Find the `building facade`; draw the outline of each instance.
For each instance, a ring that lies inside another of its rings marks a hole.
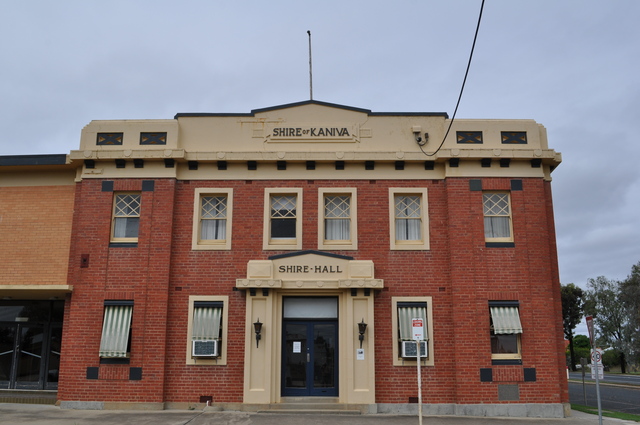
[[[430,413],[530,416],[562,416],[568,401],[550,173],[562,160],[548,145],[545,129],[532,120],[456,120],[449,131],[450,120],[445,113],[379,113],[314,100],[237,114],[177,114],[173,120],[93,121],[82,130],[80,148],[50,167],[15,158],[5,172],[28,189],[0,188],[19,209],[21,192],[32,191],[39,200],[54,202],[63,219],[45,214],[59,234],[49,235],[68,262],[48,265],[52,271],[28,265],[27,255],[15,256],[18,270],[38,270],[40,275],[5,276],[0,287],[7,306],[18,299],[65,299],[57,397],[64,408],[182,408],[209,402],[224,408],[258,410],[314,399],[367,412],[408,412],[417,409],[417,345],[413,334],[422,332],[420,356],[424,408]],[[58,186],[30,183],[21,175],[47,174],[57,167],[66,180]],[[17,238],[42,247],[42,242],[32,233]],[[10,369],[19,370],[16,361],[22,351],[14,345]],[[17,379],[7,375],[5,388],[17,388]],[[7,316],[0,319],[15,328],[23,323]],[[57,287],[54,296],[45,292],[46,284]],[[3,256],[14,258],[8,244]],[[43,210],[30,202],[27,209]]]

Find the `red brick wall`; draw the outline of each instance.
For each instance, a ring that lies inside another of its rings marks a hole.
[[[164,365],[166,350],[167,300],[168,295],[175,180],[155,180],[155,190],[141,192],[141,211],[138,247],[109,247],[113,192],[102,192],[102,182],[98,180],[85,180],[77,186],[73,234],[73,247],[71,251],[69,281],[75,286],[72,298],[66,305],[58,398],[62,400],[154,402],[163,402]],[[101,365],[98,357],[105,300],[134,300],[130,365]],[[114,191],[140,191],[142,180],[115,180]],[[143,380],[129,381],[128,377],[130,367],[143,367]],[[99,380],[87,379],[87,367],[99,367]],[[90,256],[88,267],[80,268],[82,254]]]
[[[392,296],[431,296],[433,300],[433,329],[435,366],[422,368],[425,403],[497,403],[497,383],[519,383],[521,402],[565,402],[568,398],[565,385],[558,276],[550,188],[542,179],[523,179],[523,191],[511,191],[515,248],[486,248],[484,238],[481,192],[469,189],[469,179],[451,178],[444,181],[385,180],[329,181],[187,181],[155,180],[155,192],[143,192],[140,236],[137,248],[108,248],[113,192],[101,192],[101,181],[86,180],[78,185],[70,275],[75,288],[65,324],[60,400],[99,400],[197,402],[202,395],[212,395],[214,402],[241,402],[243,385],[245,293],[233,290],[237,278],[245,277],[248,260],[265,259],[279,251],[262,251],[264,188],[284,187],[303,188],[303,250],[317,249],[317,189],[321,187],[357,187],[358,217],[358,251],[333,252],[375,262],[376,278],[384,279],[385,287],[375,298],[376,401],[382,403],[407,403],[416,393],[415,368],[392,366],[391,303]],[[189,295],[228,295],[229,320],[227,366],[197,366],[184,364]],[[389,251],[388,187],[428,187],[431,250],[427,251]],[[192,225],[195,188],[233,187],[234,193],[232,251],[191,251]],[[130,367],[143,367],[143,381],[123,380],[125,366],[100,366],[98,356],[104,299],[123,297],[134,300],[133,336]],[[523,366],[491,366],[488,301],[496,299],[520,300]],[[482,179],[483,189],[510,190],[510,179]],[[140,190],[141,180],[115,180],[115,190]],[[493,368],[494,382],[480,382],[480,368]],[[536,368],[537,382],[523,382],[523,368]],[[86,366],[100,367],[99,380],[86,380]],[[81,254],[90,254],[90,267],[79,268]]]

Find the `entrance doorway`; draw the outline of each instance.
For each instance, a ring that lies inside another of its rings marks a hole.
[[[331,297],[286,297],[284,301],[282,355],[282,396],[338,396],[338,343],[337,298]]]
[[[3,301],[0,305],[0,389],[19,389],[52,390],[57,389],[62,335],[62,315],[64,302],[38,301]]]

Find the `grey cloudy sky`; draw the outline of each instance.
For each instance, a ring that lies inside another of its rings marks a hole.
[[[481,0],[398,1],[142,1],[0,0],[0,58],[0,155],[65,153],[78,148],[81,128],[94,119],[166,119],[178,112],[240,112],[309,99],[307,29],[313,32],[314,99],[381,112],[453,112],[469,54]],[[551,148],[563,153],[563,164],[552,174],[561,281],[586,286],[587,279],[603,275],[612,279],[624,279],[640,258],[640,181],[638,123],[640,116],[640,25],[640,2],[633,0],[538,0],[534,1],[486,0],[476,52],[457,118],[521,118],[537,120],[547,128]]]

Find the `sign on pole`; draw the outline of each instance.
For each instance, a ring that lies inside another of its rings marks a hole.
[[[413,318],[412,321],[412,328],[413,340],[422,341],[424,338],[424,334],[423,319],[421,318]]]
[[[594,346],[594,337],[593,320],[593,316],[586,316],[586,322],[588,330],[591,346]]]
[[[603,350],[599,348],[595,349],[591,349],[591,373],[592,379],[597,379],[595,378],[596,372],[600,381],[604,379],[603,369],[603,365],[602,360]]]
[[[420,358],[421,351],[420,346],[421,342],[424,338],[424,324],[422,318],[412,318],[412,332],[413,338],[416,342],[416,357],[417,369],[418,391],[418,405],[419,425],[422,425],[422,396],[421,373],[421,356]]]

